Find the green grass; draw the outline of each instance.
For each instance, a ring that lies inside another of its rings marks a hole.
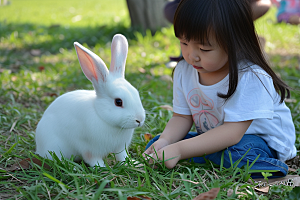
[[[231,168],[227,169],[207,163],[202,165],[180,162],[174,169],[170,170],[161,165],[156,169],[146,163],[141,155],[147,142],[144,138],[145,133],[160,134],[173,112],[162,109],[160,105],[172,105],[172,82],[162,79],[166,75],[171,75],[171,70],[165,67],[169,55],[179,55],[179,43],[175,37],[171,26],[161,29],[153,37],[149,32],[142,34],[130,28],[130,20],[125,0],[54,1],[48,0],[13,0],[9,6],[0,7],[0,162],[0,198],[23,199],[125,199],[129,196],[146,196],[155,199],[190,199],[214,187],[222,187],[217,199],[236,199],[238,195],[234,192],[231,196],[227,197],[229,191],[243,192],[241,199],[284,199],[292,188],[284,186],[272,186],[269,194],[262,195],[254,192],[253,185],[246,182],[248,174],[246,169]],[[115,163],[112,155],[109,156],[107,168],[91,168],[82,163],[76,163],[71,160],[43,160],[51,169],[43,168],[33,163],[30,170],[11,171],[7,170],[18,161],[28,158],[35,158],[34,152],[35,148],[34,137],[36,126],[47,106],[59,95],[75,89],[92,89],[92,85],[85,77],[80,68],[73,45],[73,41],[78,41],[91,49],[101,57],[108,66],[110,62],[110,47],[112,36],[117,33],[123,33],[129,40],[129,51],[126,68],[126,77],[140,92],[142,101],[147,113],[146,125],[135,130],[135,135],[129,150],[131,157],[124,163]],[[299,71],[300,27],[275,23],[275,7],[265,16],[256,22],[257,32],[267,40],[266,49],[273,67],[290,86],[299,90]],[[291,93],[295,103],[286,103],[291,108],[297,134],[300,130],[299,113],[300,95],[296,90]],[[300,149],[300,140],[297,135],[296,147]],[[144,164],[139,166],[134,160]]]

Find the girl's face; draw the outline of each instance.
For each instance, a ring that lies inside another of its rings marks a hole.
[[[180,42],[181,50],[184,58],[186,62],[194,67],[198,72],[200,77],[207,77],[216,79],[217,80],[212,82],[217,82],[224,78],[229,72],[228,60],[228,56],[226,52],[219,46],[213,36],[208,39],[210,43],[201,44],[200,42],[192,40],[188,41],[183,38],[179,38]]]

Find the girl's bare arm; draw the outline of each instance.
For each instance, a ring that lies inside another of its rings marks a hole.
[[[211,154],[217,152],[226,148],[233,145],[237,144],[241,139],[250,125],[252,121],[235,122],[226,122],[222,125],[210,130],[203,134],[193,138],[186,140],[180,141],[176,144],[178,149],[179,147],[181,155],[181,159],[192,158],[190,157],[201,156],[207,154]]]
[[[248,121],[238,122],[226,122],[222,125],[219,126],[200,135],[199,136],[177,142],[169,145],[159,150],[157,154],[159,159],[163,160],[161,159],[164,151],[164,160],[170,159],[175,157],[176,158],[165,162],[166,167],[173,168],[179,160],[211,154],[222,150],[228,147],[236,144],[239,142],[250,125],[252,120]]]
[[[190,130],[193,124],[193,119],[191,115],[183,115],[175,113],[173,113],[173,117],[170,119],[165,128],[163,132],[160,137],[160,139],[164,139],[166,140],[171,144],[175,142],[177,142],[184,138],[186,135]]]

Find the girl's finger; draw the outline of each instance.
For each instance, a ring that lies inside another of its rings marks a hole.
[[[147,156],[153,153],[153,146],[152,145],[142,154],[144,158],[145,158],[149,157]]]

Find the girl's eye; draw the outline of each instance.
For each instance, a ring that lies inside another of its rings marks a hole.
[[[118,98],[116,98],[115,101],[115,105],[118,107],[122,107],[123,105],[122,99]]]
[[[208,52],[212,50],[208,50],[202,49],[200,47],[200,50],[204,52]]]
[[[181,42],[181,44],[186,46],[187,44],[185,42]]]

